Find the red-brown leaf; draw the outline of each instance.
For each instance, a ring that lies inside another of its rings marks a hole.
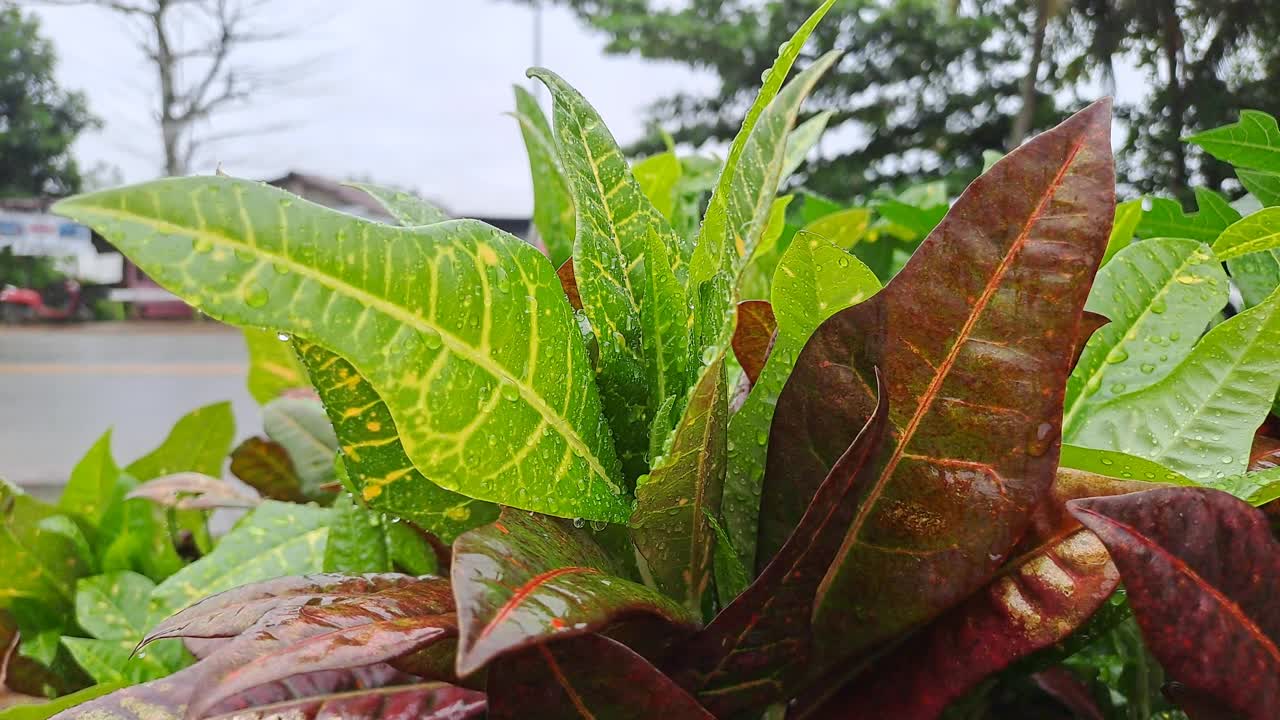
[[[960,602],[990,581],[1027,528],[1029,512],[1045,497],[1057,466],[1062,402],[1088,288],[1107,244],[1114,203],[1114,178],[1109,135],[1109,103],[1102,100],[1012,152],[969,187],[899,275],[878,295],[827,320],[809,341],[779,401],[771,432],[761,523],[761,558],[769,558],[796,524],[819,482],[872,412],[875,396],[870,380],[873,366],[882,371],[890,408],[890,439],[876,461],[878,468],[857,491],[858,507],[843,545],[817,594],[814,621],[826,655],[837,658],[860,654]]]
[[[260,437],[250,437],[232,451],[230,468],[233,475],[256,490],[265,498],[288,502],[305,502],[306,498],[301,489],[301,483],[287,451],[274,441]]]
[[[1280,602],[1280,544],[1272,535],[1265,515],[1226,493],[1202,488],[1169,488],[1116,497],[1075,500],[1069,506],[1075,516],[1102,539],[1121,572],[1131,605],[1147,645],[1171,677],[1199,697],[1215,699],[1224,707],[1254,720],[1280,718]]]
[[[714,716],[701,707],[689,694],[642,657],[620,643],[598,635],[585,635],[536,646],[498,661],[491,666],[487,685],[490,720],[714,720]]]
[[[571,306],[577,310],[582,310],[583,306],[576,280],[576,275],[572,258],[568,258],[557,270],[557,275]]]
[[[482,693],[439,683],[422,684],[358,690],[267,705],[219,716],[216,720],[275,720],[281,718],[301,720],[460,720],[483,717],[486,703]]]
[[[1250,472],[1270,469],[1280,466],[1280,439],[1259,433],[1255,437],[1250,456],[1248,468]]]
[[[737,323],[732,340],[732,348],[750,383],[754,384],[767,359],[777,327],[777,322],[770,303],[762,300],[749,300],[738,304]]]

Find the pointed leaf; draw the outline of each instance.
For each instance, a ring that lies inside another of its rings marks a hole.
[[[639,655],[617,641],[593,634],[536,646],[520,654],[496,663],[490,672],[487,684],[490,720],[591,720],[607,718],[611,720],[713,720],[713,716],[704,709],[686,692]]]
[[[1280,173],[1280,131],[1275,118],[1266,113],[1254,110],[1243,110],[1237,123],[1213,129],[1187,138],[1189,142],[1200,146],[1217,158],[1238,167]]]
[[[788,137],[786,158],[780,180],[785,181],[793,175],[805,161],[811,150],[816,146],[834,113],[833,111],[824,111],[797,126]]]
[[[136,642],[128,640],[102,640],[72,637],[63,637],[62,643],[76,663],[97,683],[122,683],[137,684],[169,675],[184,666],[188,661],[180,645],[161,645],[137,655],[131,655]]]
[[[1280,355],[1273,350],[1280,342],[1280,291],[1262,303],[1211,329],[1184,360],[1163,379],[1138,392],[1116,398],[1091,410],[1083,427],[1072,436],[1072,442],[1089,447],[1114,450],[1152,460],[1199,482],[1245,472],[1254,433],[1268,413],[1280,383]]]
[[[1266,516],[1223,492],[1198,488],[1172,488],[1116,497],[1076,500],[1069,506],[1078,519],[1101,538],[1122,574],[1130,603],[1147,644],[1171,678],[1251,719],[1263,720],[1280,716],[1280,607],[1273,601],[1280,591],[1280,543],[1272,536]]]
[[[507,509],[496,522],[464,534],[455,541],[452,574],[460,631],[457,671],[460,676],[469,675],[499,655],[533,645],[561,635],[579,635],[604,628],[622,618],[639,614],[658,617],[677,629],[689,629],[690,618],[680,607],[651,589],[617,576],[612,562],[588,532],[550,518]]]
[[[76,604],[76,617],[80,627],[94,637],[103,640],[124,640],[136,643],[142,639],[148,628],[150,616],[148,605],[148,598],[155,584],[146,577],[130,572],[117,572],[82,579],[77,585]]]
[[[738,304],[738,319],[732,342],[735,357],[741,366],[750,384],[754,385],[764,366],[777,329],[777,322],[770,303],[762,300],[749,300]]]
[[[576,212],[568,180],[560,164],[559,155],[550,126],[536,98],[523,87],[515,86],[517,112],[515,116],[519,123],[529,161],[533,187],[534,203],[533,221],[539,235],[546,247],[552,264],[558,267],[571,258],[576,234]]]
[[[1280,207],[1263,209],[1239,220],[1225,229],[1213,245],[1214,252],[1220,260],[1226,261],[1252,253],[1272,251],[1280,247]]]
[[[1120,251],[1129,246],[1135,235],[1137,227],[1143,216],[1142,200],[1137,199],[1124,202],[1117,205],[1112,229],[1107,249],[1103,259],[1104,267]]]
[[[646,376],[649,388],[649,407],[656,411],[670,398],[683,402],[688,390],[689,366],[691,362],[689,337],[690,331],[689,303],[683,287],[674,273],[666,249],[655,232],[650,231],[646,245],[644,301],[641,310],[641,321],[643,328],[643,347],[646,359]]]
[[[813,664],[815,639],[811,625],[812,601],[819,584],[836,553],[854,510],[851,494],[859,476],[875,468],[869,463],[883,443],[889,409],[882,400],[876,411],[822,483],[796,529],[782,549],[751,586],[740,595],[705,628],[671,654],[682,683],[694,689],[703,703],[720,718],[788,699],[805,679],[822,671]]]
[[[109,683],[105,684],[96,684],[75,692],[60,696],[55,700],[12,706],[0,712],[0,720],[45,720],[68,709],[126,687],[126,683]]]
[[[414,685],[400,685],[382,688],[362,689],[266,705],[219,716],[215,720],[273,720],[286,717],[298,720],[340,720],[357,717],[363,720],[465,720],[484,717],[486,704],[484,694],[442,683],[425,683]]]
[[[280,340],[280,336],[276,333],[254,328],[244,328],[243,332],[249,357],[249,369],[247,383],[250,395],[262,406],[290,390],[309,387],[306,376],[290,344]]]
[[[811,338],[779,400],[771,432],[758,564],[768,558],[797,521],[786,496],[807,498],[849,442],[849,432],[870,417],[875,395],[870,382],[871,368],[882,367],[890,411],[890,441],[857,491],[858,507],[840,551],[816,594],[814,618],[825,656],[838,659],[864,650],[936,616],[986,584],[1026,529],[1028,513],[1047,493],[1057,464],[1062,399],[1086,292],[1105,250],[1114,210],[1109,105],[1104,99],[1010,153],[969,187],[894,280],[872,299],[831,317]]]
[[[1230,206],[1224,198],[1211,190],[1203,188],[1194,188],[1199,210],[1193,213],[1185,213],[1178,201],[1165,198],[1149,197],[1150,209],[1146,211],[1136,230],[1136,234],[1141,238],[1166,237],[1193,239],[1211,245],[1227,227],[1241,218],[1240,214]]]
[[[370,508],[407,519],[447,542],[466,530],[492,520],[497,514],[497,508],[490,503],[469,498],[440,487],[419,473],[404,451],[396,424],[387,406],[368,381],[347,361],[318,345],[301,340],[295,340],[305,368],[320,396],[341,448],[342,461],[363,500]],[[375,568],[349,568],[345,569],[369,571]]]
[[[682,173],[682,165],[674,152],[669,151],[651,156],[635,164],[632,169],[637,182],[644,193],[663,217],[673,220],[677,189]]]
[[[243,508],[254,507],[262,501],[256,494],[246,492],[224,481],[198,473],[187,472],[164,476],[143,483],[127,493],[126,498],[144,498],[164,507],[170,507],[182,510],[186,509]]]
[[[150,453],[127,466],[124,471],[139,482],[183,471],[199,472],[207,475],[220,476],[235,435],[235,425],[230,402],[221,402],[200,408],[180,418],[162,444]]]
[[[481,499],[515,502],[516,489],[525,491],[529,509],[599,520],[622,520],[630,511],[617,476],[611,440],[599,412],[599,401],[570,310],[547,259],[525,242],[476,221],[459,220],[416,228],[389,227],[332,211],[256,183],[216,177],[165,180],[61,201],[58,211],[98,228],[156,281],[223,321],[255,325],[303,337],[329,348],[350,362],[388,404],[406,453],[423,474],[442,486]]]
[[[1091,410],[1116,397],[1136,392],[1162,379],[1188,355],[1208,322],[1226,305],[1229,285],[1220,263],[1206,245],[1194,240],[1163,238],[1140,242],[1125,249],[1099,271],[1085,307],[1113,321],[1090,337],[1068,382],[1063,424],[1065,438],[1071,441],[1088,420]]]
[[[328,494],[322,488],[334,482],[334,458],[338,451],[338,441],[322,404],[312,399],[280,397],[263,406],[263,428],[268,437],[285,449],[298,476],[304,496],[311,498],[320,498]]]
[[[340,493],[332,506],[333,516],[325,546],[323,568],[326,573],[343,572],[387,572],[393,569],[387,542],[386,529],[381,515],[355,503],[348,493]]]
[[[424,226],[446,221],[451,217],[438,207],[409,192],[369,183],[345,183],[363,191],[378,201],[399,224],[405,226]]]
[[[876,276],[862,263],[828,241],[815,237],[797,237],[790,245],[778,266],[774,279],[772,296],[778,327],[772,350],[754,387],[739,411],[729,420],[730,447],[725,488],[724,512],[726,528],[744,566],[753,574],[756,567],[756,548],[759,525],[760,500],[770,428],[776,403],[800,353],[808,339],[822,322],[841,310],[864,301],[881,288]],[[803,511],[802,498],[786,498],[797,505],[795,511],[797,518]]]
[[[306,502],[301,490],[301,484],[288,453],[282,446],[271,440],[260,437],[251,437],[242,442],[231,454],[230,471],[240,480],[256,490],[265,498],[289,502]]]
[[[768,300],[776,269],[787,248],[780,246],[780,241],[787,228],[786,215],[794,196],[788,195],[774,199],[768,222],[750,262],[745,266],[739,281],[739,297],[743,300]]]
[[[1088,473],[1115,478],[1187,486],[1197,485],[1193,481],[1177,472],[1149,460],[1119,452],[1064,444],[1061,449],[1059,464],[1060,469],[1059,478],[1063,468],[1084,471]]]
[[[1270,207],[1280,205],[1280,173],[1273,172],[1246,170],[1237,168],[1236,173],[1240,181],[1245,187],[1263,206]],[[1276,146],[1277,151],[1280,152],[1280,146]]]
[[[59,508],[84,517],[94,528],[99,524],[108,506],[116,495],[116,486],[121,472],[111,454],[111,431],[107,430],[95,443],[74,468],[58,502]]]

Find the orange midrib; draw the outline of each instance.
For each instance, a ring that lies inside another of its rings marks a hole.
[[[499,625],[535,591],[541,586],[558,577],[569,574],[601,574],[600,570],[592,567],[570,566],[544,572],[531,579],[515,591],[488,623],[478,637],[477,641],[485,638]]]

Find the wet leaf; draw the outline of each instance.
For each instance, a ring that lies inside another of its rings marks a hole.
[[[244,328],[243,332],[249,358],[249,367],[247,384],[250,395],[262,406],[291,390],[310,387],[306,377],[290,344],[281,340],[277,333],[253,328]]]
[[[255,494],[250,494],[224,481],[200,473],[186,472],[161,477],[142,483],[129,492],[125,497],[147,499],[161,506],[184,510],[193,509],[204,510],[218,508],[247,508],[257,506],[262,500]]]
[[[1234,223],[1225,229],[1213,245],[1214,253],[1222,260],[1226,261],[1253,253],[1272,251],[1280,247],[1280,208],[1265,208]]]
[[[405,451],[419,471],[443,487],[482,499],[518,503],[516,492],[523,489],[528,509],[598,520],[623,520],[630,509],[618,476],[612,443],[599,411],[598,396],[571,312],[547,259],[527,243],[477,221],[461,220],[414,228],[393,228],[322,208],[276,189],[230,178],[206,177],[165,180],[61,201],[58,211],[97,228],[156,281],[220,320],[288,333],[322,344],[350,362],[388,404]],[[501,438],[501,446],[489,447],[488,437]],[[573,408],[571,419],[556,408]]]
[[[363,720],[465,720],[484,717],[486,702],[482,693],[440,683],[425,683],[414,685],[400,685],[382,688],[350,690],[346,692],[272,704],[218,716],[216,720],[272,720],[284,717],[300,720],[343,720],[349,718],[359,718]]]
[[[680,607],[651,589],[618,576],[617,570],[588,530],[576,528],[562,521],[508,509],[493,523],[464,534],[455,541],[452,573],[460,630],[457,670],[460,677],[469,675],[499,655],[541,643],[558,636],[579,635],[601,629],[621,619],[641,614],[664,619],[672,628],[688,630],[692,620]]]
[[[1210,189],[1196,187],[1194,191],[1199,211],[1186,214],[1177,200],[1154,197],[1146,198],[1150,203],[1150,209],[1146,210],[1136,230],[1136,234],[1142,238],[1168,237],[1193,239],[1211,245],[1227,227],[1241,218],[1240,214],[1229,205],[1225,198]]]
[[[566,296],[571,306],[576,310],[582,310],[582,300],[578,290],[576,278],[572,258],[570,257],[558,268],[557,273]]]
[[[644,301],[641,310],[641,320],[643,328],[643,347],[646,359],[646,377],[649,389],[648,400],[650,408],[655,412],[670,398],[675,402],[683,402],[688,394],[688,382],[690,366],[690,328],[689,303],[683,287],[673,271],[667,251],[655,232],[650,232],[646,245]]]
[[[1280,545],[1272,535],[1266,516],[1227,494],[1202,488],[1172,488],[1116,497],[1076,500],[1069,507],[1078,519],[1101,538],[1122,574],[1130,604],[1151,650],[1171,678],[1247,717],[1261,720],[1280,716],[1280,610],[1273,600],[1280,591]]]
[[[326,573],[343,572],[387,572],[393,569],[388,544],[386,521],[380,515],[358,504],[347,493],[341,493],[332,505],[333,517],[325,546],[323,568]]]
[[[301,490],[301,484],[288,453],[280,444],[263,437],[249,437],[231,452],[230,471],[240,480],[256,490],[265,498],[288,502],[306,502]]]
[[[1137,243],[1118,253],[1113,261],[1100,270],[1085,307],[1113,321],[1090,337],[1069,380],[1064,413],[1064,436],[1069,442],[1088,421],[1091,410],[1116,397],[1136,392],[1162,379],[1189,354],[1210,320],[1226,305],[1229,285],[1220,263],[1206,245],[1194,240],[1160,238]]]
[[[673,150],[653,155],[633,165],[632,171],[638,184],[655,208],[669,221],[673,221],[678,187],[683,171],[682,165]]]
[[[1129,246],[1135,236],[1137,227],[1143,216],[1142,199],[1135,199],[1118,204],[1107,249],[1102,262],[1104,266],[1120,251]]]
[[[597,718],[613,720],[712,720],[714,716],[701,707],[691,696],[642,657],[618,642],[593,634],[535,646],[521,653],[499,661],[491,668],[487,685],[490,720],[593,720]]]
[[[0,609],[5,609],[16,599],[26,599],[49,606],[69,610],[74,602],[74,587],[77,579],[89,570],[78,556],[72,539],[44,527],[41,521],[58,515],[57,510],[25,494],[19,489],[0,479],[0,557],[4,558],[4,572],[0,579]]]
[[[750,383],[754,385],[767,359],[777,326],[777,322],[770,303],[762,300],[749,300],[738,304],[738,319],[733,338],[732,345],[735,356],[742,367]]]
[[[572,257],[576,228],[576,212],[569,183],[560,164],[559,155],[551,128],[536,98],[522,86],[514,86],[517,110],[515,117],[519,123],[528,157],[532,179],[534,200],[533,222],[554,266],[560,266]]]
[[[412,193],[369,183],[348,182],[347,185],[363,191],[379,202],[399,225],[411,227],[429,225],[446,221],[451,218],[442,209]]]
[[[870,418],[875,395],[870,376],[875,366],[883,372],[890,415],[890,441],[856,492],[857,512],[815,599],[814,620],[824,657],[833,659],[857,654],[930,619],[987,584],[1025,531],[1029,512],[1048,492],[1057,464],[1061,403],[1087,287],[1105,250],[1114,210],[1109,104],[1102,100],[1012,152],[968,188],[898,276],[872,299],[832,316],[811,338],[779,400],[771,432],[757,565],[765,563],[799,520],[795,498],[807,499],[851,441],[850,433]]]
[[[784,182],[794,174],[804,163],[810,152],[817,144],[828,125],[834,111],[825,111],[817,114],[808,120],[798,125],[788,136],[786,158],[780,178]]]

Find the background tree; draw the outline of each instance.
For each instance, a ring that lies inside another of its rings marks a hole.
[[[68,195],[80,191],[81,171],[71,153],[71,146],[80,132],[97,124],[82,94],[61,89],[54,82],[55,53],[50,42],[40,36],[38,21],[11,4],[0,2],[0,196]]]

